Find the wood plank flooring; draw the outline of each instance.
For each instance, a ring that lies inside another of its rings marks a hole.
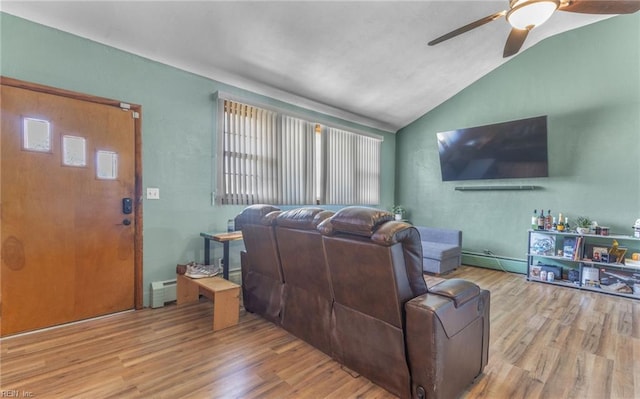
[[[211,303],[203,301],[197,304],[179,307],[172,305],[159,309],[145,309],[35,333],[6,338],[0,341],[0,396],[5,397],[16,393],[23,397],[49,398],[394,398],[391,394],[362,377],[355,377],[325,355],[279,328],[254,315],[242,312],[239,325],[215,333],[211,332]],[[524,276],[471,267],[462,267],[443,278],[463,277],[491,291],[491,338],[489,363],[483,374],[464,394],[462,398],[548,398],[625,399],[640,398],[640,301],[526,281]],[[430,285],[438,281],[438,277],[426,277]]]

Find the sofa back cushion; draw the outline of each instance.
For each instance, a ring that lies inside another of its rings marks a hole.
[[[325,261],[321,235],[316,226],[324,220],[332,216],[333,212],[324,210],[320,208],[300,208],[280,213],[276,219],[276,234],[278,241],[282,268],[285,283],[303,288],[312,294],[328,300],[332,298],[327,267]]]
[[[332,355],[331,332],[331,319],[333,303],[332,293],[322,243],[322,237],[317,229],[318,224],[334,213],[318,208],[300,208],[280,213],[276,219],[276,232],[284,280],[284,292],[281,319],[282,327],[329,355]]]
[[[279,212],[278,208],[267,205],[253,205],[244,209],[241,214],[236,217],[236,228],[241,228],[246,252],[242,254],[242,270],[243,304],[247,311],[259,314],[271,321],[280,324],[280,314],[284,284],[275,230],[275,220]]]
[[[337,344],[334,351],[334,358],[348,367],[369,378],[400,397],[409,397],[410,379],[406,356],[404,332],[404,304],[414,297],[427,292],[426,284],[422,275],[422,256],[420,239],[417,230],[407,223],[391,221],[393,215],[380,210],[350,207],[339,211],[331,218],[320,224],[319,229],[323,235],[324,250],[334,295],[335,334]]]

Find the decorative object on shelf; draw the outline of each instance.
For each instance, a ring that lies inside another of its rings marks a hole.
[[[531,234],[530,244],[532,252],[539,255],[553,256],[555,252],[555,236],[544,234],[534,233]]]
[[[572,282],[579,282],[580,276],[579,271],[574,269],[570,269],[568,272],[568,280]]]
[[[600,288],[607,291],[628,294],[633,294],[633,286],[636,282],[640,282],[640,278],[639,280],[632,271],[624,270],[614,270],[600,269]]]
[[[592,226],[592,222],[590,218],[586,216],[579,216],[576,220],[576,230],[578,234],[589,234],[590,230]]]
[[[542,272],[546,272],[547,277],[546,280],[547,281],[553,281],[553,278],[549,280],[549,273],[553,276],[558,279],[562,279],[562,267],[558,266],[539,264],[540,267]]]
[[[640,238],[640,218],[636,220],[634,226],[632,227],[634,230],[634,237],[639,238]]]
[[[625,265],[626,266],[631,268],[640,269],[640,260],[634,260],[631,258],[626,258],[624,263]]]
[[[613,242],[612,246],[609,250],[609,262],[622,263],[624,263],[624,256],[626,253],[627,249],[625,248],[620,247],[618,242],[617,240],[613,240]]]
[[[542,267],[538,265],[532,265],[530,268],[530,272],[529,274],[531,278],[537,279],[541,279],[541,273]]]
[[[405,212],[405,208],[400,205],[394,205],[392,208],[392,212],[393,212],[395,216],[395,220],[402,220]]]

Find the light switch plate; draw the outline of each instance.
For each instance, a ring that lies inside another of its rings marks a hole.
[[[147,189],[147,196],[146,194],[147,199],[152,200],[156,200],[160,199],[159,188],[155,188],[149,187]]]

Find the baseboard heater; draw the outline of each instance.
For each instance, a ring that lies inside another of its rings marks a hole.
[[[462,250],[461,253],[463,255],[473,256],[494,259],[509,260],[511,261],[526,262],[526,259],[511,257],[500,255],[496,255],[492,253],[468,250]]]
[[[175,278],[171,280],[159,281],[151,283],[151,298],[150,302],[151,308],[156,308],[163,307],[165,303],[175,301],[177,297],[176,294],[176,290],[177,282]]]
[[[463,264],[511,272],[522,274],[527,274],[527,263],[526,259],[522,259],[494,254],[491,252],[466,250],[462,250]]]

